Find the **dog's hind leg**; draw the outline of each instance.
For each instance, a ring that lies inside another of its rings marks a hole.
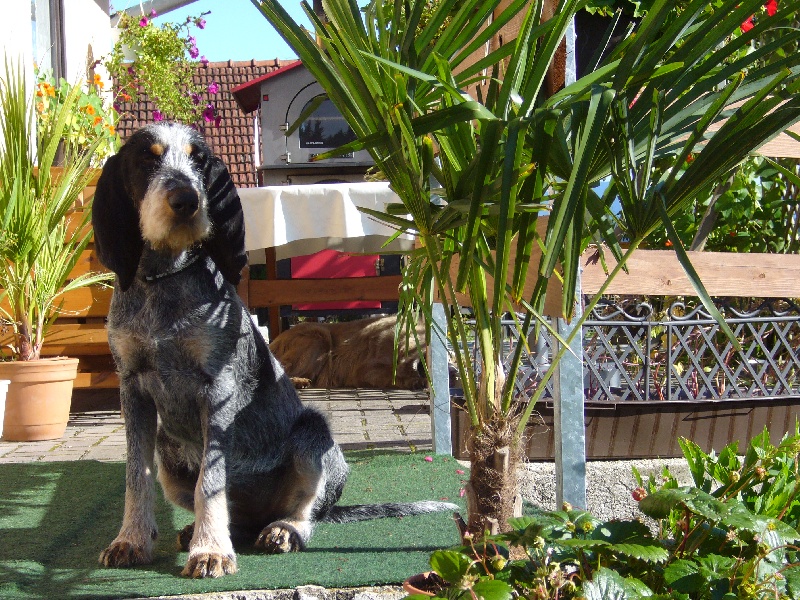
[[[123,521],[119,534],[100,555],[99,560],[101,564],[111,567],[127,567],[151,562],[153,543],[157,536],[157,530],[154,512],[154,456],[157,421],[156,407],[152,402],[133,393],[124,383],[121,389],[121,405],[126,424],[127,453],[126,474],[125,509]]]
[[[346,478],[346,465],[343,472],[340,468],[330,469],[332,465],[345,465],[340,449],[333,441],[327,422],[321,414],[311,408],[305,408],[294,425],[287,441],[288,464],[284,466],[278,490],[279,505],[272,508],[273,514],[284,515],[267,525],[258,536],[255,546],[268,553],[283,553],[303,550],[311,536],[315,518],[338,500]]]

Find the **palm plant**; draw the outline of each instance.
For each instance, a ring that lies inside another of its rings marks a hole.
[[[524,430],[536,402],[583,320],[564,340],[531,399],[515,393],[515,377],[525,344],[518,344],[508,373],[501,366],[503,339],[501,317],[510,312],[522,341],[530,327],[550,327],[543,315],[549,280],[556,276],[562,282],[561,316],[569,318],[574,311],[580,255],[593,242],[615,259],[608,280],[624,268],[625,261],[651,231],[664,226],[701,300],[717,315],[671,225],[696,192],[723,177],[754,150],[800,118],[800,54],[779,51],[800,35],[790,24],[799,2],[782,3],[780,12],[731,40],[731,33],[761,6],[762,0],[723,0],[712,8],[705,0],[692,0],[678,13],[670,0],[657,0],[639,26],[592,72],[547,98],[543,86],[558,46],[582,1],[560,0],[551,19],[542,20],[544,0],[515,0],[499,11],[495,0],[440,0],[422,22],[428,1],[416,0],[388,4],[374,0],[362,10],[348,0],[323,0],[325,22],[305,5],[317,39],[294,23],[277,0],[252,0],[310,69],[359,138],[336,152],[367,148],[404,205],[377,217],[418,236],[420,244],[404,274],[405,308],[420,310],[430,321],[433,296],[446,305],[447,334],[461,378],[472,429],[470,442],[469,529],[476,533],[504,527],[511,513],[516,486],[515,471]],[[502,27],[522,14],[518,37],[475,61],[474,56]],[[473,334],[461,317],[463,304],[471,305],[480,364],[473,364],[469,351]],[[773,41],[746,53],[741,50],[766,31],[773,31]],[[610,183],[600,196],[594,186],[605,178]],[[586,306],[586,315],[602,294],[602,289]],[[690,153],[694,161],[682,170]]]
[[[56,105],[45,126],[36,127],[36,97],[28,87],[22,66],[10,66],[7,60],[0,82],[0,323],[11,326],[13,332],[12,357],[25,361],[38,359],[47,329],[59,312],[58,298],[68,291],[105,280],[108,276],[88,273],[69,280],[70,274],[91,237],[88,210],[84,211],[82,220],[71,222],[68,214],[93,175],[89,168],[92,156],[104,139],[101,134],[87,143],[66,135],[70,121],[78,111],[79,87],[73,87],[63,103]]]

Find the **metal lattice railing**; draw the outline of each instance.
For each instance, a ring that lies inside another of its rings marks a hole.
[[[739,342],[741,349],[737,350],[703,306],[676,301],[664,307],[662,298],[649,302],[638,299],[604,300],[597,305],[583,326],[584,393],[587,401],[598,402],[704,401],[708,400],[800,398],[800,308],[790,300],[762,301],[739,299],[718,302],[717,306]],[[528,399],[549,366],[553,348],[552,337],[543,329],[538,341],[530,333],[516,381],[517,396],[523,400]],[[512,321],[508,321],[503,360],[507,368],[519,339]],[[552,383],[544,395],[552,397]]]

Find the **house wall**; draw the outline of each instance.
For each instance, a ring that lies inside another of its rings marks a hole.
[[[3,16],[0,20],[0,50],[4,58],[9,58],[12,64],[16,61],[17,57],[21,56],[25,65],[32,65],[33,61],[31,9],[30,2],[5,2],[3,8]]]
[[[72,83],[86,78],[89,68],[94,62],[110,52],[112,46],[109,13],[109,0],[68,0],[64,5],[65,57],[66,57],[65,78]],[[107,75],[104,71],[101,75],[107,80]]]
[[[267,80],[261,83],[261,95],[269,97],[269,101],[261,101],[261,156],[262,164],[267,165],[283,164],[279,157],[286,153],[286,139],[283,131],[280,127],[285,124],[286,112],[294,95],[301,89],[315,81],[313,75],[302,66],[280,75],[278,79]]]

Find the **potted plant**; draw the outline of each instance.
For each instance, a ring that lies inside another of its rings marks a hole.
[[[221,119],[212,98],[220,90],[217,81],[206,87],[193,81],[193,76],[199,65],[207,66],[208,60],[199,54],[196,39],[192,34],[192,27],[204,29],[206,12],[196,17],[189,17],[181,24],[166,22],[158,25],[153,21],[157,15],[154,9],[149,14],[138,17],[122,12],[116,27],[117,40],[110,53],[102,59],[102,63],[114,80],[117,106],[121,108],[140,101],[140,95],[146,96],[156,107],[152,114],[154,121],[169,119],[193,125],[199,128],[211,123],[219,126]]]
[[[737,444],[728,445],[718,453],[706,454],[686,438],[680,440],[695,485],[680,487],[666,466],[658,483],[652,475],[646,481],[633,469],[640,486],[631,491],[649,525],[641,519],[600,521],[588,512],[567,505],[555,512],[532,510],[528,516],[511,520],[511,531],[485,540],[469,539],[463,547],[433,552],[430,558],[432,572],[406,582],[407,600],[425,600],[429,598],[504,600],[518,597],[548,599],[595,598],[635,599],[648,598],[684,598],[694,600],[712,600],[722,598],[797,598],[800,582],[798,558],[798,459],[800,437],[796,427],[793,435],[785,435],[776,447],[766,429],[749,442],[742,458]]]
[[[81,88],[72,85],[61,98],[55,88],[39,85],[34,92],[27,84],[22,67],[7,63],[0,81],[0,326],[12,333],[10,345],[3,348],[0,377],[11,381],[8,391],[4,423],[4,438],[11,440],[53,439],[62,435],[67,423],[73,382],[77,372],[78,359],[58,358],[41,359],[41,351],[48,328],[59,314],[61,295],[74,289],[106,280],[108,276],[90,273],[70,279],[70,274],[91,237],[88,206],[77,223],[69,221],[77,216],[70,211],[93,175],[90,169],[95,151],[107,138],[110,130],[81,129],[81,135],[70,135],[69,129],[81,115]],[[46,384],[52,380],[53,389]]]
[[[367,148],[404,205],[379,217],[402,230],[416,233],[421,243],[404,274],[404,307],[421,312],[431,324],[433,297],[445,305],[448,339],[462,383],[470,427],[469,531],[476,535],[507,528],[516,501],[516,474],[525,428],[546,385],[586,317],[575,318],[572,331],[561,337],[543,316],[551,277],[560,281],[560,314],[569,321],[574,314],[580,256],[590,243],[598,243],[599,261],[608,253],[617,260],[608,277],[613,278],[648,234],[663,227],[704,305],[722,322],[690,263],[672,223],[701,188],[724,177],[761,144],[800,119],[798,52],[777,53],[780,42],[748,54],[749,43],[769,30],[791,45],[800,34],[789,26],[793,12],[778,13],[739,35],[741,20],[756,11],[762,0],[725,0],[707,11],[707,2],[695,0],[679,15],[672,15],[672,2],[656,0],[633,34],[625,38],[594,71],[546,98],[542,83],[571,20],[583,3],[576,0],[559,1],[551,19],[541,22],[542,2],[514,3],[499,11],[492,2],[441,0],[422,23],[425,0],[394,4],[392,11],[376,0],[362,10],[346,0],[324,1],[326,22],[305,5],[316,36],[297,25],[276,0],[254,1],[320,83],[360,139],[334,152]],[[560,344],[545,375],[530,398],[517,394],[515,380],[525,344],[520,342],[507,370],[501,368],[504,346],[503,319],[509,311],[515,321],[518,339],[527,339],[531,327],[548,327]],[[519,35],[477,61],[474,56],[504,25],[521,16]],[[470,330],[461,315],[463,306],[470,305],[475,324]],[[604,285],[582,313],[587,316],[603,294]],[[603,179],[610,181],[603,193],[594,188]],[[545,227],[539,222],[540,214],[550,215]],[[682,169],[690,153],[695,159]]]

